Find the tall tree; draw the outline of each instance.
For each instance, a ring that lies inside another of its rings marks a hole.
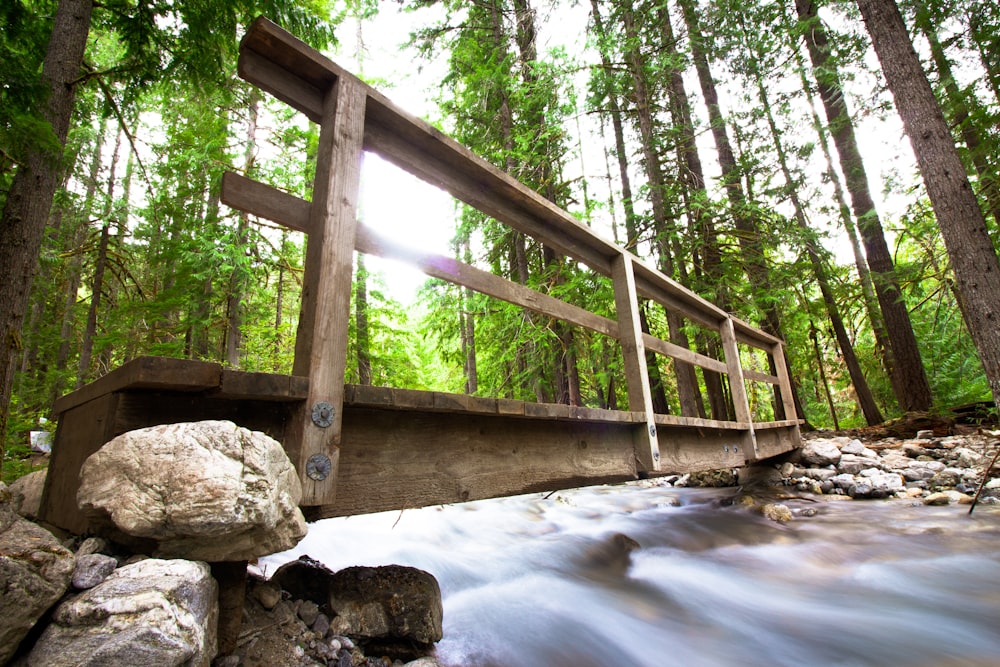
[[[995,400],[1000,406],[1000,339],[995,332],[1000,318],[1000,263],[988,233],[981,209],[969,182],[947,123],[910,40],[905,23],[894,0],[858,0],[858,4],[901,118],[914,150],[949,255],[961,298],[962,310],[969,332],[975,343]]]
[[[51,129],[58,146],[35,146],[28,153],[24,163],[20,165],[8,191],[0,223],[0,307],[0,471],[2,466],[15,364],[21,348],[21,331],[42,239],[55,192],[61,180],[62,150],[68,135],[93,6],[91,0],[60,0],[53,23],[52,32],[42,70],[42,84],[46,90],[47,97],[43,104],[41,118]]]
[[[891,380],[898,403],[905,411],[925,411],[932,406],[932,395],[910,319],[877,211],[869,189],[867,173],[857,143],[853,121],[847,106],[838,66],[832,56],[830,42],[823,24],[818,16],[815,0],[794,0],[801,25],[802,35],[812,62],[827,119],[841,163],[852,205],[864,241],[866,253],[890,342],[893,364]]]

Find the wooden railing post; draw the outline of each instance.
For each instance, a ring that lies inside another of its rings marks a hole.
[[[343,73],[325,94],[309,225],[300,317],[297,332],[293,374],[310,378],[308,398],[292,418],[284,445],[300,474],[303,489],[302,506],[332,504],[335,497],[341,433],[354,253],[357,227],[357,209],[363,148],[366,90],[355,77]]]
[[[746,427],[746,434],[744,446],[749,447],[753,456],[747,456],[748,461],[760,458],[753,423],[753,419],[746,391],[745,379],[740,358],[734,325],[731,317],[725,317],[720,326],[720,334],[727,367],[731,393],[737,422]]]
[[[611,268],[619,330],[619,339],[623,353],[626,382],[630,411],[644,413],[646,425],[642,432],[636,434],[635,444],[637,460],[648,471],[660,471],[660,453],[644,346],[640,320],[638,299],[631,254],[623,252],[613,260]]]
[[[795,420],[799,418],[796,411],[794,395],[792,389],[790,375],[785,361],[784,348],[783,343],[779,342],[773,345],[770,353],[774,364],[775,374],[779,381],[779,390],[784,410],[786,420]]]

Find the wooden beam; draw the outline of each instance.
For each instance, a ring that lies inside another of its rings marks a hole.
[[[293,230],[306,233],[310,233],[310,203],[300,198],[233,172],[227,171],[223,173],[221,192],[221,201],[228,206],[275,222]]]
[[[784,347],[780,341],[774,344],[770,351],[776,372],[780,394],[784,410],[784,414],[791,419],[797,419],[794,396],[792,388],[790,376],[785,362]]]
[[[300,315],[297,333],[293,374],[310,378],[308,398],[295,413],[286,436],[286,448],[300,475],[303,488],[302,505],[330,504],[335,498],[341,433],[353,268],[361,164],[363,157],[365,86],[354,77],[342,75],[325,95],[313,196],[311,207]]]
[[[646,419],[645,428],[635,434],[636,456],[639,464],[649,471],[658,471],[660,467],[660,456],[656,425],[640,320],[638,299],[635,284],[631,254],[621,253],[613,263],[612,271],[616,308],[619,326],[629,404],[629,410],[645,413]]]
[[[726,318],[721,324],[719,329],[728,370],[731,395],[735,410],[737,421],[741,424],[747,424],[745,443],[753,454],[753,458],[747,460],[754,460],[758,459],[758,454],[752,416],[746,391],[745,380],[732,318]]]

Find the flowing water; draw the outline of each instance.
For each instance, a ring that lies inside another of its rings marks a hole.
[[[405,564],[432,572],[442,586],[445,638],[437,645],[437,659],[445,666],[533,667],[761,665],[883,666],[1000,665],[1000,508],[979,506],[970,518],[966,506],[929,507],[904,501],[784,500],[796,517],[783,525],[725,501],[734,490],[701,490],[624,484],[322,521],[310,526],[309,535],[293,550],[268,558],[261,564],[270,573],[281,563],[307,553],[335,570],[352,565]]]

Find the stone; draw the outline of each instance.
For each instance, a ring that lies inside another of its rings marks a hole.
[[[858,439],[854,439],[840,448],[843,454],[850,454],[870,458],[877,458],[879,453],[867,447]]]
[[[25,475],[12,482],[9,489],[13,497],[16,510],[21,516],[30,519],[36,519],[39,515],[42,494],[47,474],[47,469],[43,469]]]
[[[154,557],[202,560],[211,562],[249,560],[291,548],[305,536],[307,528],[298,504],[302,494],[298,475],[279,443],[265,434],[244,429],[228,421],[207,421],[156,426],[126,433],[113,439],[85,461],[80,474],[81,483],[77,498],[82,511],[88,516],[95,531],[112,539],[150,548]]]
[[[72,586],[79,590],[90,589],[102,582],[116,569],[118,564],[115,558],[102,554],[94,553],[77,557],[72,579]]]
[[[951,504],[951,498],[949,494],[944,492],[937,492],[929,495],[922,500],[925,505],[940,506]]]
[[[305,600],[310,600],[321,606],[328,603],[330,581],[333,576],[334,572],[318,561],[302,554],[298,559],[285,563],[279,567],[271,578],[272,582],[283,590],[288,592],[294,599]]]
[[[952,468],[945,468],[939,472],[935,473],[929,483],[934,487],[953,487],[962,480],[962,471]]]
[[[832,478],[838,474],[836,470],[825,468],[812,468],[805,470],[805,475],[811,479],[819,481],[826,481]]]
[[[282,592],[280,586],[270,581],[265,582],[260,582],[255,585],[252,592],[254,597],[261,605],[265,609],[269,611],[275,608],[282,598]]]
[[[823,467],[829,465],[837,465],[841,458],[841,452],[835,441],[824,439],[814,439],[806,442],[801,451],[801,458],[805,463],[809,464],[813,467]]]
[[[916,443],[908,442],[903,444],[901,448],[904,455],[911,458],[915,458],[928,455],[928,451],[922,446]]]
[[[299,606],[297,613],[299,618],[308,626],[311,626],[316,620],[319,613],[319,609],[317,604],[310,600],[304,600]]]
[[[855,482],[853,474],[843,473],[832,477],[829,481],[833,483],[834,487],[839,489],[846,490],[850,488]]]
[[[953,453],[957,463],[957,467],[964,468],[971,468],[980,465],[983,459],[982,455],[975,451],[966,447],[959,447],[954,450]]]
[[[918,430],[915,435],[915,439],[920,440],[931,440],[934,436],[934,431],[929,429],[925,429],[923,430]]]
[[[442,638],[442,608],[440,588],[436,579],[430,573],[411,567],[392,565],[379,567],[351,567],[338,571],[330,581],[329,607],[336,616],[330,620],[335,634],[348,635],[363,645],[374,640],[380,645],[393,642],[431,644]]]
[[[74,568],[74,556],[47,530],[17,515],[14,509],[12,496],[5,484],[0,483],[0,620],[0,664],[6,664],[26,635],[48,609],[60,599],[69,586]]]
[[[27,667],[58,667],[81,664],[80,657],[85,655],[87,665],[128,665],[132,667],[184,666],[208,667],[216,651],[216,634],[218,589],[207,564],[183,560],[146,559],[141,562],[119,568],[102,583],[61,604],[27,658]]]
[[[858,474],[862,469],[876,467],[880,465],[879,460],[850,454],[843,454],[837,467],[839,473]]]
[[[98,537],[88,537],[81,543],[76,552],[76,557],[79,558],[82,556],[99,553],[103,554],[110,555],[110,545],[106,539]]]
[[[764,517],[772,521],[783,523],[790,521],[793,517],[791,510],[786,505],[770,503],[765,505],[760,509]]]

